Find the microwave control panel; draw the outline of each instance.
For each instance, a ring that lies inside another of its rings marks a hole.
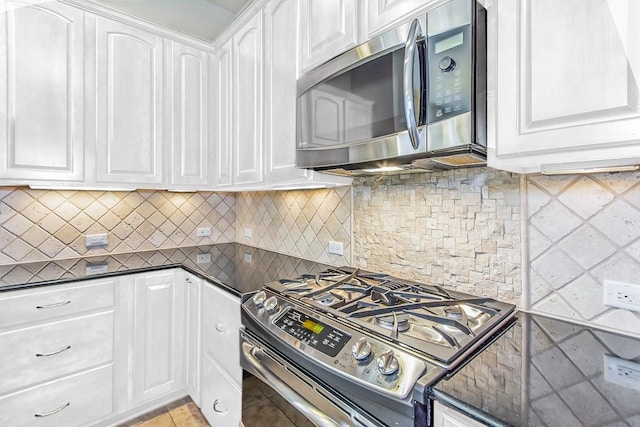
[[[473,84],[472,80],[474,64],[473,59],[473,43],[471,25],[466,25],[429,37],[427,45],[428,49],[428,123],[432,123],[471,111]]]

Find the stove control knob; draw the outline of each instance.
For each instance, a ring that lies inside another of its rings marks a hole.
[[[262,306],[264,303],[266,299],[266,295],[265,291],[261,291],[263,290],[260,291],[254,295],[252,299],[255,305],[260,306]]]
[[[276,297],[272,296],[270,297],[264,301],[264,307],[268,313],[272,313],[276,311],[278,307],[278,301]]]
[[[399,367],[398,360],[390,349],[380,355],[377,360],[377,366],[379,371],[384,375],[391,375],[397,372]]]
[[[361,337],[357,342],[353,344],[351,352],[354,359],[361,361],[367,359],[371,353],[371,346],[365,337]]]

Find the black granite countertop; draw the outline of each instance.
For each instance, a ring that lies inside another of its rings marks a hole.
[[[171,268],[180,267],[237,295],[260,289],[264,283],[284,277],[294,277],[304,273],[320,271],[329,267],[326,265],[236,243],[226,243],[204,246],[126,253],[110,255],[0,266],[0,292],[39,286],[52,285],[82,280]]]
[[[632,365],[640,362],[640,338],[629,337],[543,316],[519,312],[515,323],[504,334],[448,379],[438,383],[433,391],[434,398],[492,425],[535,426],[640,426],[640,382],[617,384],[608,377],[615,372],[605,367],[606,359],[632,361],[630,375],[640,381],[640,365]]]

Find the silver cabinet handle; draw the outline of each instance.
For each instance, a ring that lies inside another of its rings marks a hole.
[[[38,353],[34,356],[39,357],[45,357],[55,355],[63,352],[70,349],[72,347],[69,345],[57,351],[56,351],[48,353]]]
[[[71,300],[67,300],[65,301],[56,303],[45,305],[36,306],[37,309],[42,309],[53,308],[63,306],[71,303]]]
[[[213,404],[213,410],[217,413],[224,414],[228,412],[228,409],[221,400],[217,399],[216,399]]]
[[[403,71],[404,110],[408,133],[412,144],[413,148],[417,150],[420,142],[420,135],[415,117],[414,106],[413,79],[413,72],[415,64],[415,52],[417,44],[417,40],[422,34],[421,26],[417,19],[412,22],[405,47]]]
[[[45,417],[56,414],[57,413],[63,410],[69,406],[70,406],[70,402],[66,402],[68,403],[64,404],[57,408],[47,412],[37,413],[34,414],[35,417]]]
[[[215,327],[216,331],[221,332],[219,333],[224,333],[228,330],[227,329],[224,324],[216,324]]]

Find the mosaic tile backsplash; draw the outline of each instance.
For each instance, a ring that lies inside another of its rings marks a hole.
[[[608,307],[603,304],[603,283],[605,279],[634,283],[640,283],[640,173],[614,173],[578,176],[560,176],[556,177],[530,176],[527,181],[527,187],[530,275],[527,309],[630,333],[640,336],[640,313]]]
[[[238,193],[236,203],[236,242],[260,248],[336,266],[351,265],[351,226],[352,208],[350,187],[339,187],[330,189]],[[327,246],[330,240],[343,242],[344,256],[328,254]],[[245,237],[245,229],[251,229],[251,237]]]
[[[94,191],[44,191],[25,188],[2,187],[0,191],[0,265],[97,255],[232,242],[235,237],[235,196],[222,193],[176,193],[161,191],[110,192]],[[86,249],[84,235],[108,233],[109,244],[105,247]],[[212,237],[196,237],[197,227],[212,227]]]
[[[521,247],[520,176],[484,168],[477,168],[433,173],[360,178],[355,181],[353,189],[354,216],[353,243],[354,266],[389,273],[410,279],[437,284],[472,294],[496,298],[508,302],[519,304],[522,291]]]

